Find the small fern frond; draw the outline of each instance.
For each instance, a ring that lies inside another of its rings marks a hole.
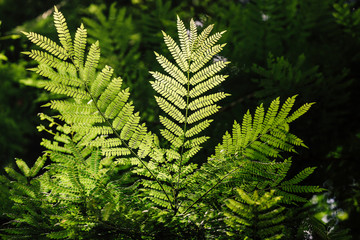
[[[162,88],[170,89],[178,94],[183,97],[187,94],[187,90],[177,81],[174,79],[170,77],[165,75],[158,72],[150,72],[150,73],[157,81],[151,83],[155,90],[157,90],[154,88],[159,88],[164,89]]]
[[[216,93],[205,96],[198,98],[191,102],[190,102],[188,106],[190,110],[194,111],[200,108],[207,107],[205,106],[211,105],[225,98],[230,95],[223,92],[220,92]]]
[[[195,135],[196,135],[201,132],[205,129],[210,126],[210,125],[213,120],[209,119],[207,119],[194,126],[188,130],[186,132],[185,137],[191,138],[192,137]]]
[[[60,42],[63,46],[66,51],[67,51],[68,55],[72,57],[74,52],[71,35],[70,34],[66,21],[62,13],[58,11],[58,10],[55,5],[54,10],[55,8],[54,15],[54,23],[57,30]]]
[[[178,15],[177,18],[177,26],[179,37],[181,50],[187,62],[190,58],[190,41],[187,31],[183,22],[179,17]],[[183,70],[183,71],[187,71],[188,69],[188,64]]]
[[[91,81],[96,78],[95,77],[96,69],[99,63],[100,57],[100,50],[99,43],[98,41],[91,45],[91,46],[88,54],[86,59],[85,66],[83,74],[83,79],[84,77],[85,84],[90,84],[89,81]]]
[[[166,86],[162,85],[161,85],[157,82],[151,82],[152,85],[155,91],[156,91],[160,94],[166,99],[167,99],[180,109],[185,109],[186,105],[186,103],[182,96],[180,95],[176,92]]]
[[[278,203],[281,199],[281,197],[274,196],[275,191],[266,192],[264,193],[256,191],[252,193],[247,193],[238,187],[236,190],[236,200],[232,199],[227,199],[225,203],[227,208],[232,211],[225,211],[225,222],[230,228],[227,234],[231,236],[242,236],[243,238],[266,239],[281,239],[284,235],[283,231],[285,227],[283,224],[285,217],[282,213],[284,211],[284,207],[279,207]]]
[[[29,177],[30,175],[30,169],[26,163],[21,159],[16,159],[16,164],[21,171],[25,177]]]
[[[37,50],[32,50],[29,52],[21,52],[26,55],[27,55],[31,58],[41,63],[48,65],[52,67],[57,67],[60,62],[61,61],[57,58],[45,52]]]
[[[166,117],[162,116],[159,116],[160,120],[160,121],[165,128],[171,130],[176,136],[180,136],[179,137],[184,135],[183,129],[177,124],[172,121]]]
[[[195,21],[192,18],[190,21],[190,37],[189,35],[190,43],[190,51],[193,52],[197,38],[197,29]],[[192,58],[192,56],[189,57]]]
[[[85,50],[86,46],[87,36],[87,31],[84,27],[82,23],[79,28],[77,30],[75,35],[74,44],[74,62],[76,66],[76,67],[81,68],[83,67],[84,61]]]
[[[168,35],[164,32],[162,30],[162,33],[164,37],[164,41],[173,57],[178,65],[179,65],[182,71],[185,72],[188,70],[189,66],[186,54],[181,51],[179,47],[173,39]]]
[[[172,117],[172,118],[180,123],[183,123],[185,120],[185,116],[174,106],[166,100],[164,98],[157,96],[155,96],[156,101],[161,109]]]
[[[218,61],[214,63],[203,69],[199,71],[190,78],[190,80],[189,80],[191,85],[196,85],[213,76],[221,70],[226,67],[226,65],[230,63],[231,62]]]
[[[283,185],[297,184],[304,180],[306,178],[314,172],[315,168],[316,167],[308,167],[303,170],[291,179],[286,181],[282,182]]]
[[[41,48],[49,52],[55,56],[62,60],[66,60],[69,56],[65,49],[54,42],[48,38],[39,34],[32,32],[26,33],[28,32],[22,32],[29,40]]]
[[[294,117],[288,118],[288,116],[294,103],[296,95],[288,99],[282,106],[280,110],[280,100],[276,99],[271,103],[269,108],[266,113],[262,105],[261,105],[256,109],[254,117],[251,116],[250,112],[247,112],[244,117],[241,125],[235,122],[233,128],[233,134],[232,138],[236,148],[227,149],[224,137],[222,148],[229,154],[243,154],[246,158],[261,161],[270,161],[269,157],[274,158],[280,157],[281,151],[291,152],[295,151],[293,146],[304,146],[301,139],[288,132],[288,127],[289,121],[293,121],[297,115],[298,110],[294,111]],[[309,108],[308,103],[305,108],[300,106],[300,111],[303,115]]]
[[[191,98],[195,98],[212,89],[222,83],[228,76],[226,75],[217,75],[197,85],[193,88],[190,90],[189,95]]]
[[[109,84],[114,71],[111,67],[107,66],[105,66],[102,70],[97,76],[95,80],[91,86],[90,91],[92,95],[96,98],[100,95]]]
[[[204,42],[208,37],[212,30],[213,30],[214,26],[212,23],[211,25],[207,26],[198,36],[196,40],[194,40],[193,48],[192,50],[194,51],[200,48],[204,43]]]
[[[220,108],[218,105],[214,104],[213,105],[207,106],[198,110],[193,113],[188,117],[187,122],[188,124],[192,124],[201,120],[216,113]]]
[[[156,58],[156,59],[163,68],[169,75],[175,79],[181,84],[186,84],[187,82],[187,78],[183,72],[177,67],[168,60],[168,59],[161,55],[155,52]]]

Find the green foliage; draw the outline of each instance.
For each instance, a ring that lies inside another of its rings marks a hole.
[[[155,80],[150,82],[157,94],[155,99],[163,113],[159,117],[163,128],[159,130],[163,140],[155,133],[149,131],[145,123],[141,123],[140,114],[135,111],[128,88],[123,88],[123,80],[110,65],[101,66],[100,43],[95,40],[87,50],[87,31],[82,23],[73,37],[61,12],[55,6],[54,19],[60,45],[46,37],[32,32],[23,32],[39,49],[23,52],[39,64],[30,69],[47,79],[43,85],[43,89],[61,96],[44,105],[56,112],[48,115],[40,113],[40,118],[48,122],[48,126],[40,125],[38,129],[49,133],[52,137],[43,139],[41,145],[47,149],[31,168],[19,158],[16,162],[21,174],[11,168],[6,169],[8,176],[1,179],[9,189],[13,207],[4,213],[14,221],[3,229],[1,234],[4,239],[34,238],[67,239],[184,239],[224,238],[237,233],[241,239],[251,238],[278,239],[286,235],[283,230],[287,211],[293,203],[306,202],[305,193],[316,193],[324,190],[316,186],[299,186],[315,169],[308,167],[286,181],[291,165],[290,154],[296,152],[295,148],[305,146],[302,140],[290,132],[290,124],[309,110],[312,104],[305,104],[293,111],[296,96],[288,98],[281,106],[279,98],[273,100],[267,110],[261,104],[252,116],[248,110],[240,123],[234,122],[232,134],[225,133],[222,143],[215,148],[215,153],[203,164],[194,163],[193,158],[208,139],[204,132],[214,120],[208,118],[220,110],[217,103],[229,95],[216,89],[228,76],[221,73],[229,62],[216,57],[226,44],[216,44],[225,32],[220,32],[210,35],[213,25],[208,26],[198,33],[195,21],[191,19],[189,30],[177,16],[178,43],[169,35],[163,32],[163,38],[172,59],[155,52],[155,56],[164,71],[150,71]],[[113,4],[109,15],[124,16],[124,11],[118,13]],[[98,12],[99,20],[105,17]],[[44,166],[46,160],[51,162]]]
[[[281,213],[286,209],[283,207],[278,207],[277,204],[281,199],[281,197],[274,197],[274,191],[269,192],[259,195],[258,190],[248,194],[241,189],[236,188],[237,196],[233,199],[227,199],[226,205],[232,212],[225,212],[226,217],[225,222],[229,225],[231,230],[226,233],[230,236],[237,236],[242,235],[248,237],[245,239],[280,239],[284,236],[283,231],[284,227],[281,223],[285,220],[285,216]]]

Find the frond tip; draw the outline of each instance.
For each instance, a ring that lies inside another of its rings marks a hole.
[[[227,76],[218,74],[229,62],[221,60],[219,61],[211,61],[223,48],[226,44],[216,44],[225,31],[209,36],[213,26],[209,26],[198,35],[196,26],[194,20],[190,20],[190,30],[187,30],[182,20],[177,15],[177,27],[179,39],[179,44],[171,37],[162,31],[165,43],[174,61],[171,61],[164,56],[155,52],[156,58],[159,63],[167,74],[156,72],[150,72],[155,79],[151,84],[154,90],[161,95],[155,97],[159,106],[171,119],[164,116],[160,116],[161,121],[166,130],[161,130],[164,136],[178,147],[184,146],[185,142],[191,141],[193,136],[198,134],[210,125],[212,120],[207,118],[217,112],[220,108],[216,103],[230,95],[223,92],[208,94],[205,93],[213,89],[224,81]],[[179,137],[184,136],[182,140],[174,141],[173,133]],[[196,123],[199,125],[190,126]]]

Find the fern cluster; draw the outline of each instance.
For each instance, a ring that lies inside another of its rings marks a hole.
[[[188,239],[221,238],[235,234],[245,239],[278,239],[284,236],[285,212],[291,204],[308,201],[301,193],[316,193],[324,190],[316,186],[298,185],[313,172],[315,168],[307,168],[291,178],[287,176],[292,163],[289,154],[296,152],[296,147],[305,146],[302,140],[290,132],[289,125],[309,110],[312,104],[306,104],[293,111],[296,96],[288,98],[282,105],[279,98],[274,100],[267,109],[261,104],[252,116],[248,111],[240,123],[234,122],[232,133],[225,133],[222,141],[204,164],[200,165],[192,160],[208,139],[203,132],[212,124],[211,116],[219,111],[218,102],[230,95],[215,89],[228,77],[221,72],[230,62],[215,58],[226,44],[217,43],[225,32],[211,33],[213,25],[206,27],[199,34],[195,22],[191,19],[189,29],[177,16],[178,43],[169,35],[163,32],[163,37],[171,58],[155,52],[155,56],[164,71],[150,71],[153,79],[150,83],[157,94],[155,98],[159,107],[163,112],[159,117],[161,125],[160,136],[149,131],[134,108],[128,88],[122,88],[123,79],[115,75],[112,67],[106,66],[99,70],[100,54],[100,44],[96,40],[87,51],[87,29],[81,24],[72,38],[63,14],[55,8],[54,19],[60,45],[46,37],[32,32],[23,34],[40,48],[24,53],[39,63],[31,70],[48,79],[44,84],[44,90],[62,96],[45,104],[56,114],[40,114],[40,118],[49,124],[39,126],[39,130],[46,130],[51,137],[41,141],[46,150],[31,169],[21,160],[16,161],[21,173],[9,168],[7,170],[9,177],[0,179],[11,189],[11,198],[14,203],[13,210],[8,210],[8,217],[15,219],[11,227],[5,227],[1,233],[4,238],[19,238],[23,237],[59,239],[65,238],[82,239]],[[40,215],[46,216],[42,221]]]

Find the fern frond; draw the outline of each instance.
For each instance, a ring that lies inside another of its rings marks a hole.
[[[30,175],[30,169],[26,163],[21,159],[16,159],[16,164],[21,171],[23,173],[25,177],[29,177]]]
[[[216,104],[208,106],[207,106],[198,110],[193,113],[187,118],[187,122],[188,124],[192,124],[205,118],[216,113],[221,108],[217,105]]]
[[[66,60],[69,56],[65,49],[54,42],[48,38],[39,34],[32,32],[26,33],[28,32],[22,32],[29,40],[41,48],[49,52],[55,56],[62,60]]]
[[[55,5],[54,10],[54,23],[57,30],[60,42],[63,46],[64,48],[71,57],[74,55],[74,51],[73,47],[72,40],[66,21],[62,13],[58,11],[58,10]]]
[[[172,117],[172,118],[180,123],[183,123],[185,120],[185,116],[175,107],[170,103],[163,98],[158,96],[155,96],[156,101],[161,109]]]
[[[190,41],[187,31],[183,22],[179,17],[178,15],[177,17],[177,26],[180,43],[180,45],[182,53],[183,54],[185,59],[188,60],[190,59]],[[187,67],[183,69],[183,71],[187,71],[188,70],[188,66],[185,66]]]
[[[52,67],[58,67],[59,62],[60,64],[60,59],[57,58],[45,52],[37,50],[32,50],[29,52],[21,52],[26,55],[27,55],[31,58],[39,62],[40,63],[51,66]]]
[[[210,138],[206,136],[201,136],[201,137],[190,139],[192,140],[188,140],[184,143],[184,147],[187,148],[192,148],[200,145],[205,142]]]
[[[36,73],[42,76],[50,79],[56,82],[61,83],[68,86],[77,87],[78,87],[84,84],[83,83],[79,78],[72,76],[71,77],[68,73],[61,71],[55,71],[52,67],[48,67],[50,66],[43,64],[41,64],[32,70],[36,72]]]
[[[174,79],[170,77],[165,75],[158,72],[151,72],[150,70],[150,73],[157,81],[151,83],[154,88],[163,88],[170,89],[178,94],[183,97],[187,94],[187,90],[177,81]]]
[[[198,98],[191,102],[190,102],[188,106],[190,110],[194,110],[193,111],[206,106],[211,105],[231,95],[223,92],[219,92],[217,93],[216,93],[205,96]]]
[[[146,136],[147,134],[147,129],[145,125],[146,124],[141,124],[143,125],[139,125],[135,126],[135,129],[134,129],[130,139],[129,140],[129,147],[133,149],[137,149],[140,145]],[[138,118],[139,120],[141,119],[139,118]]]
[[[82,68],[84,63],[84,58],[86,45],[87,37],[87,31],[84,27],[82,23],[79,28],[77,30],[75,35],[74,44],[74,61],[75,65],[79,68]]]
[[[308,167],[303,170],[291,179],[283,182],[282,184],[285,185],[290,185],[297,184],[302,181],[306,178],[313,173],[316,168],[314,167]]]
[[[36,161],[33,166],[30,170],[29,175],[29,177],[35,177],[42,168],[44,165],[46,161],[47,157],[45,155],[40,157],[36,160]]]
[[[161,129],[160,132],[163,137],[177,148],[179,148],[183,143],[182,139],[181,138],[176,136],[168,130],[166,129]]]
[[[218,61],[214,63],[203,69],[199,71],[191,77],[189,81],[191,85],[196,85],[213,76],[221,70],[226,67],[226,65],[230,63],[231,62],[220,61]]]
[[[128,140],[131,138],[136,129],[139,125],[140,119],[138,111],[137,113],[131,115],[126,123],[122,128],[120,135],[121,139]]]
[[[122,148],[116,148],[112,147],[114,148],[103,148],[102,150],[102,154],[108,157],[115,156],[126,156],[131,154],[130,150],[129,149],[124,147]]]
[[[195,98],[208,91],[212,89],[224,81],[229,76],[225,75],[217,75],[213,77],[204,82],[200,83],[190,90],[189,95],[191,98]]]
[[[187,78],[181,70],[173,64],[167,59],[163,56],[155,52],[156,58],[156,59],[166,72],[172,77],[182,84],[186,84],[187,82]]]
[[[194,51],[203,45],[205,40],[206,40],[208,36],[211,32],[214,27],[214,25],[212,24],[208,26],[207,26],[194,41],[193,47],[193,51]]]
[[[190,138],[204,130],[208,127],[209,127],[211,123],[214,120],[209,119],[205,119],[205,120],[199,123],[188,130],[186,131],[185,136],[186,137]]]
[[[210,48],[212,49],[204,49],[204,52],[199,53],[195,53],[195,57],[193,58],[197,59],[190,65],[190,71],[194,73],[195,72],[196,72],[201,68],[210,60],[216,55],[223,50],[223,48],[227,45],[225,44],[219,44],[214,46]],[[197,54],[200,54],[200,56],[197,56]]]
[[[114,71],[111,67],[107,66],[105,66],[102,70],[97,76],[95,80],[91,86],[90,91],[94,98],[97,98],[109,84],[109,83]]]
[[[100,51],[99,42],[97,41],[91,45],[89,52],[86,59],[85,66],[83,74],[83,76],[85,84],[88,84],[95,79],[95,77],[96,69],[99,63],[100,57]]]
[[[197,38],[197,27],[194,20],[192,18],[190,21],[190,37],[189,35],[190,43],[190,51],[193,52],[194,50],[195,45]],[[190,56],[190,59],[192,59],[192,56]]]
[[[182,96],[167,86],[163,85],[157,81],[155,82],[151,82],[151,84],[155,91],[156,91],[160,94],[166,99],[167,99],[180,109],[184,109],[186,107],[186,103]]]
[[[90,95],[86,91],[81,89],[68,86],[66,86],[63,84],[49,81],[44,84],[45,85],[44,88],[49,91],[53,93],[67,95],[65,96],[81,99],[90,100]]]
[[[180,48],[172,38],[164,32],[162,30],[163,38],[164,36],[164,41],[167,46],[169,50],[176,62],[178,64],[182,71],[186,72],[188,70],[189,66],[188,62],[187,61],[187,57],[186,53],[181,52]]]
[[[178,125],[169,119],[163,116],[159,116],[160,121],[166,129],[168,129],[175,134],[175,135],[180,136],[184,135],[183,129]]]
[[[125,111],[125,109],[132,112],[134,110],[131,106],[131,104],[127,103],[127,101],[130,95],[129,90],[128,88],[126,89],[118,92],[117,95],[109,97],[104,99],[105,103],[103,103],[101,97],[100,98],[99,102],[99,106],[106,106],[106,104],[107,103],[108,103],[110,98],[112,99],[110,103],[107,106],[105,111],[104,112],[105,117],[109,118],[113,118],[119,114],[124,109]],[[107,94],[106,90],[103,94],[103,95],[107,95]],[[122,114],[125,115],[129,115],[127,114]],[[115,92],[114,92],[112,93],[117,93]]]
[[[236,191],[236,200],[232,199],[227,199],[225,203],[227,207],[232,212],[226,211],[225,214],[226,217],[225,222],[230,228],[228,234],[229,236],[236,235],[250,238],[269,239],[279,239],[284,236],[283,231],[285,227],[282,223],[285,219],[285,215],[281,214],[284,208],[277,205],[281,198],[274,196],[274,191],[263,193],[256,191],[252,193],[247,193],[241,189],[237,188]]]

